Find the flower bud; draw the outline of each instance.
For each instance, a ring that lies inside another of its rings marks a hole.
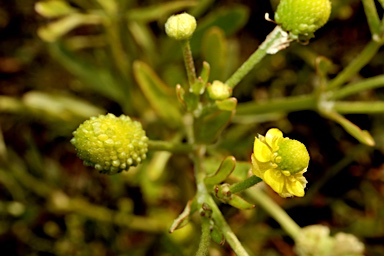
[[[196,23],[196,19],[191,15],[187,13],[184,13],[175,15],[169,17],[165,25],[165,30],[167,35],[172,38],[176,40],[186,40],[190,38],[194,32],[196,28],[197,24]]]
[[[299,35],[303,39],[309,39],[314,37],[314,32],[324,25],[328,20],[330,15],[331,9],[331,4],[329,0],[282,0],[278,6],[275,15],[275,20],[277,24],[281,25],[283,29],[290,32],[291,36],[295,39],[299,38]]]
[[[222,100],[226,99],[230,97],[232,93],[232,88],[231,88],[226,84],[220,81],[216,80],[207,88],[210,98],[214,100]]]
[[[75,147],[79,158],[83,160],[85,165],[92,166],[101,173],[112,174],[118,173],[124,170],[128,170],[130,166],[136,166],[145,158],[148,146],[147,143],[148,139],[140,123],[136,121],[132,121],[128,116],[122,115],[119,118],[112,114],[102,115],[97,117],[93,117],[82,124],[73,133],[74,137],[70,141]]]

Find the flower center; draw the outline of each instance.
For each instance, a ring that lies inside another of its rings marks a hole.
[[[309,155],[305,145],[300,142],[296,140],[287,139],[279,143],[279,148],[277,151],[276,162],[282,171],[288,171],[292,174],[299,172],[308,167],[309,161]]]

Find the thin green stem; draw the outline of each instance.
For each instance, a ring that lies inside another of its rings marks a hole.
[[[315,110],[317,106],[316,99],[315,95],[305,95],[301,96],[293,96],[285,98],[272,100],[260,103],[256,102],[243,103],[239,104],[236,110],[236,116],[247,115],[251,115],[271,113],[279,112],[280,113],[286,113],[294,111],[307,110]]]
[[[181,153],[179,154],[187,153],[191,153],[193,150],[193,145],[190,144],[174,143],[166,141],[153,140],[149,140],[148,142],[148,146],[150,150],[159,151],[167,151],[173,153]]]
[[[361,91],[384,87],[384,75],[380,75],[374,77],[368,78],[358,82],[350,84],[334,92],[333,93],[329,98],[329,100],[337,100],[360,92]]]
[[[247,191],[247,195],[256,202],[257,205],[259,205],[275,219],[287,233],[291,238],[295,240],[299,234],[301,229],[299,225],[278,205],[269,197],[265,193],[259,189],[254,187]]]
[[[368,23],[372,36],[377,35],[381,34],[380,33],[381,28],[380,19],[377,12],[376,6],[373,0],[362,0],[363,5],[364,9],[367,19]]]
[[[285,42],[284,41],[285,37],[284,36],[286,33],[277,25],[274,30],[267,36],[265,40],[253,54],[241,65],[229,79],[225,82],[229,87],[233,88],[252,70],[255,66],[257,64],[265,57],[267,53],[272,52],[270,53],[275,53],[279,50],[279,46],[282,46]],[[274,49],[271,51],[272,47]]]
[[[196,256],[204,256],[208,255],[208,252],[211,238],[210,234],[210,230],[211,226],[210,223],[210,219],[206,217],[202,217],[202,222],[201,224],[202,232],[199,245],[198,250],[196,253]]]
[[[249,177],[248,178],[237,183],[232,184],[229,188],[231,193],[233,194],[241,192],[253,186],[263,180],[254,175],[253,175]]]
[[[358,72],[375,56],[382,44],[378,42],[374,41],[370,41],[356,58],[345,68],[333,79],[328,83],[327,90],[329,91],[333,91],[341,86],[346,82],[353,76]]]
[[[167,228],[164,221],[153,218],[132,215],[124,212],[114,211],[109,209],[102,206],[95,205],[90,203],[84,199],[80,198],[73,198],[69,197],[61,191],[55,191],[50,194],[50,210],[54,212],[73,212],[86,217],[92,219],[104,222],[108,222],[113,223],[119,226],[127,227],[133,230],[137,230],[152,233],[160,233],[164,232]]]
[[[335,102],[333,108],[333,110],[341,114],[380,114],[384,113],[384,102],[360,102],[352,101],[350,102]]]
[[[233,250],[237,256],[245,256],[249,255],[238,239],[236,235],[233,232],[230,227],[227,223],[220,210],[211,196],[207,195],[206,199],[207,199],[209,205],[211,206],[212,210],[212,218],[214,219],[216,226],[220,228],[226,240]]]
[[[231,247],[238,256],[247,256],[248,254],[243,247],[240,242],[227,223],[225,219],[221,213],[216,203],[209,194],[206,187],[204,182],[205,176],[205,171],[203,165],[203,160],[205,152],[205,146],[199,146],[195,151],[192,157],[194,162],[195,170],[195,176],[197,188],[197,192],[196,199],[198,204],[202,206],[204,203],[210,206],[212,210],[212,217],[216,224],[221,230],[224,236]],[[194,140],[191,137],[190,140]]]
[[[195,83],[197,78],[196,77],[195,65],[194,64],[193,57],[190,45],[190,41],[189,40],[185,40],[181,42],[182,44],[182,48],[185,66],[189,83],[189,88],[191,88]]]

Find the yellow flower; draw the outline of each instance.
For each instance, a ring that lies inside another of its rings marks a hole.
[[[276,192],[282,197],[290,197],[294,196],[303,197],[305,193],[304,191],[307,181],[303,175],[307,170],[309,162],[309,155],[307,149],[301,142],[284,137],[281,131],[277,128],[273,128],[268,130],[265,136],[259,135],[255,138],[253,155],[251,156],[252,162],[252,170],[254,174],[262,179],[266,183]]]

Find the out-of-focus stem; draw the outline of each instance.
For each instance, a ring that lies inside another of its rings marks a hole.
[[[246,191],[248,196],[258,205],[259,205],[275,219],[287,233],[291,238],[295,240],[299,234],[301,229],[299,225],[279,206],[269,197],[265,193],[259,189],[255,188],[251,188],[250,190]]]
[[[284,48],[283,46],[285,41],[283,39],[286,32],[282,31],[281,26],[276,26],[274,30],[267,36],[265,40],[253,54],[241,65],[229,79],[225,82],[229,87],[233,88],[252,70],[255,66],[257,64],[263,59],[268,52],[270,52],[271,48],[276,49],[272,52],[275,53],[279,50]],[[284,41],[282,45],[277,44],[277,43],[282,40]],[[281,48],[279,49],[279,45]]]

